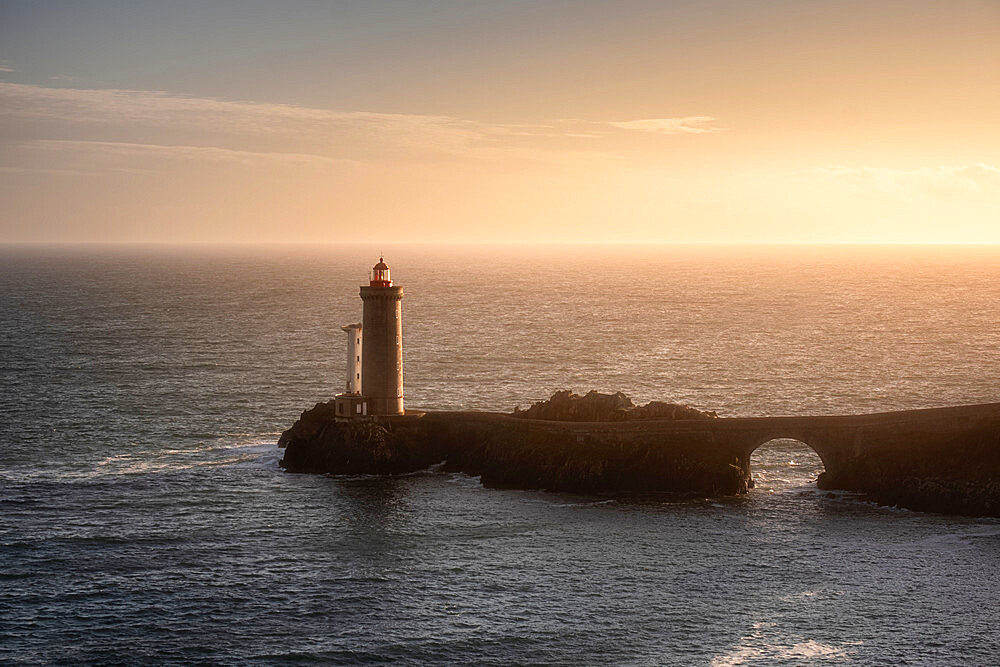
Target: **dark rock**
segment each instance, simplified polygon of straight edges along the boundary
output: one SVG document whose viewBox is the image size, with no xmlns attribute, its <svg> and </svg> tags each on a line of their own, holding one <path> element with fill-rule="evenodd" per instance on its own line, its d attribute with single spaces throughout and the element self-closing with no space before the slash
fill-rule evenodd
<svg viewBox="0 0 1000 667">
<path fill-rule="evenodd" d="M 894 425 L 891 433 L 878 434 L 882 445 L 876 456 L 856 456 L 837 463 L 836 470 L 822 473 L 817 481 L 819 489 L 839 489 L 859 492 L 875 502 L 914 510 L 952 514 L 1000 516 L 1000 427 L 994 422 L 966 426 L 954 425 L 950 428 L 926 427 L 915 433 Z"/>
<path fill-rule="evenodd" d="M 292 472 L 308 472 L 342 474 L 386 474 L 410 472 L 426 468 L 445 459 L 445 452 L 414 425 L 418 420 L 402 418 L 396 420 L 336 422 L 333 401 L 319 404 L 303 413 L 297 422 L 280 437 L 278 446 L 285 445 L 285 453 L 280 465 Z"/>
<path fill-rule="evenodd" d="M 286 451 L 281 463 L 288 471 L 339 474 L 372 474 L 413 472 L 443 461 L 446 469 L 479 476 L 485 486 L 542 489 L 590 493 L 731 495 L 746 492 L 749 479 L 731 451 L 698 432 L 665 440 L 657 429 L 638 422 L 620 425 L 629 432 L 625 438 L 619 430 L 595 432 L 584 423 L 525 419 L 502 414 L 466 412 L 428 413 L 417 416 L 379 417 L 372 420 L 336 421 L 332 403 L 322 403 L 303 413 L 297 422 L 280 437 Z M 581 403 L 588 406 L 573 414 L 591 417 L 599 413 L 590 409 L 599 404 L 604 414 L 629 401 L 624 395 L 607 395 Z"/>
<path fill-rule="evenodd" d="M 446 469 L 481 476 L 484 485 L 594 493 L 730 495 L 746 492 L 751 483 L 750 455 L 762 442 L 787 436 L 807 442 L 822 458 L 826 470 L 817 481 L 818 488 L 859 492 L 880 503 L 918 510 L 960 514 L 1000 516 L 1000 403 L 863 415 L 718 419 L 689 407 L 656 402 L 638 408 L 623 394 L 557 392 L 553 398 L 512 415 L 474 412 L 440 412 L 337 422 L 332 403 L 319 404 L 304 413 L 279 441 L 286 448 L 282 463 L 289 471 L 343 474 L 413 472 L 443 461 Z"/>
<path fill-rule="evenodd" d="M 636 407 L 627 411 L 625 416 L 629 420 L 693 420 L 718 418 L 718 414 L 713 411 L 702 411 L 686 405 L 675 404 L 656 401 L 651 401 L 645 405 Z"/>
<path fill-rule="evenodd" d="M 605 394 L 593 390 L 582 396 L 567 390 L 557 391 L 549 400 L 536 402 L 526 410 L 515 409 L 512 415 L 519 418 L 554 421 L 597 422 L 609 422 L 633 420 L 680 420 L 717 418 L 716 412 L 704 412 L 688 406 L 655 401 L 650 402 L 644 406 L 635 406 L 631 399 L 623 393 Z"/>
<path fill-rule="evenodd" d="M 427 413 L 426 422 L 434 432 L 444 433 L 448 454 L 446 469 L 480 476 L 484 486 L 542 489 L 584 493 L 729 495 L 746 492 L 749 476 L 744 474 L 738 458 L 729 449 L 714 442 L 705 433 L 693 432 L 664 438 L 662 431 L 638 423 L 615 425 L 609 430 L 593 430 L 586 425 L 515 418 L 507 415 L 464 413 Z"/>
</svg>

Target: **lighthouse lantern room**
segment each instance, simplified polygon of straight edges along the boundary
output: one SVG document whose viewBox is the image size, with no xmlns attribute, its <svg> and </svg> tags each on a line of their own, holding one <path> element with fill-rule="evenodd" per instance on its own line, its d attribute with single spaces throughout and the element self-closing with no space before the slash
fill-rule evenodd
<svg viewBox="0 0 1000 667">
<path fill-rule="evenodd" d="M 392 282 L 390 278 L 390 268 L 384 263 L 384 258 L 380 255 L 379 261 L 373 268 L 371 272 L 370 282 L 370 286 L 375 287 L 392 287 Z"/>
</svg>

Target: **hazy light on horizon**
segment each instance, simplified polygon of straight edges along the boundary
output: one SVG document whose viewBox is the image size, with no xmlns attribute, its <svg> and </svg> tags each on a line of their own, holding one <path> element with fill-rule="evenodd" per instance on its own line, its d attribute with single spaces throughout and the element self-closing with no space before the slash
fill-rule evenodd
<svg viewBox="0 0 1000 667">
<path fill-rule="evenodd" d="M 924 243 L 1000 243 L 1000 8 L 987 0 L 950 3 L 891 1 L 882 3 L 653 3 L 346 3 L 278 9 L 264 3 L 169 6 L 151 2 L 44 5 L 0 1 L 0 183 L 0 242 L 245 242 Z"/>
</svg>

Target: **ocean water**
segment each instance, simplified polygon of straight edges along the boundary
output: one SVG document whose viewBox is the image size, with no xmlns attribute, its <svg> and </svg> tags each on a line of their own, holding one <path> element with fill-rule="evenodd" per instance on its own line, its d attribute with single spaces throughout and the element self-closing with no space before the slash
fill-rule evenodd
<svg viewBox="0 0 1000 667">
<path fill-rule="evenodd" d="M 767 443 L 752 459 L 757 486 L 748 496 L 681 502 L 483 489 L 475 478 L 430 470 L 398 477 L 329 477 L 283 473 L 275 441 L 302 410 L 330 397 L 342 387 L 344 336 L 338 326 L 361 319 L 357 291 L 379 249 L 348 246 L 308 248 L 4 248 L 0 257 L 0 663 L 433 664 L 511 665 L 996 664 L 1000 642 L 1000 520 L 926 514 L 876 506 L 850 494 L 816 491 L 821 462 L 805 445 L 790 440 Z M 512 410 L 562 389 L 624 391 L 638 401 L 677 400 L 727 416 L 866 412 L 1000 400 L 1000 248 L 630 247 L 386 247 L 394 279 L 404 286 L 404 374 L 408 408 Z"/>
</svg>

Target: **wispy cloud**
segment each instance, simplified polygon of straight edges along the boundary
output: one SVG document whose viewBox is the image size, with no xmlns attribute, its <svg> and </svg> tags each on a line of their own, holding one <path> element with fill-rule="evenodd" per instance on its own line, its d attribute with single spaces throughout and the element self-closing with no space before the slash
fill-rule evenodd
<svg viewBox="0 0 1000 667">
<path fill-rule="evenodd" d="M 346 164 L 357 164 L 353 161 L 309 154 L 272 152 L 257 152 L 236 150 L 214 147 L 179 145 L 165 145 L 119 142 L 51 140 L 35 140 L 22 143 L 23 147 L 51 151 L 71 151 L 97 153 L 113 156 L 128 157 L 149 157 L 172 160 L 195 160 L 221 162 L 251 166 L 270 163 L 305 166 L 326 166 Z"/>
<path fill-rule="evenodd" d="M 862 194 L 884 198 L 902 199 L 931 198 L 949 199 L 960 196 L 984 195 L 1000 197 L 1000 167 L 983 163 L 953 166 L 944 165 L 906 170 L 881 167 L 828 166 L 815 168 L 806 173 L 807 177 L 845 184 Z"/>
<path fill-rule="evenodd" d="M 80 175 L 86 173 L 78 170 L 50 168 L 20 167 L 0 166 L 0 173 L 17 174 L 35 174 L 58 175 Z"/>
<path fill-rule="evenodd" d="M 0 114 L 75 123 L 127 125 L 179 129 L 196 129 L 228 134 L 251 135 L 307 135 L 370 142 L 378 144 L 437 146 L 443 149 L 481 140 L 488 128 L 480 123 L 443 116 L 365 112 L 340 112 L 293 105 L 228 100 L 177 95 L 159 91 L 59 88 L 0 82 Z"/>
<path fill-rule="evenodd" d="M 722 131 L 711 126 L 712 116 L 699 116 L 616 122 L 570 119 L 517 124 L 488 122 L 442 115 L 388 113 L 365 111 L 337 111 L 295 105 L 188 96 L 158 91 L 68 88 L 0 82 L 0 117 L 31 121 L 29 127 L 60 139 L 21 143 L 34 149 L 85 151 L 107 155 L 202 160 L 249 164 L 275 163 L 317 165 L 405 160 L 422 162 L 455 159 L 471 159 L 512 168 L 516 161 L 574 166 L 624 159 L 619 135 L 622 129 L 667 134 L 699 134 Z"/>
<path fill-rule="evenodd" d="M 14 66 L 12 62 L 8 60 L 4 60 L 0 59 L 0 72 L 12 73 L 18 71 Z"/>
<path fill-rule="evenodd" d="M 614 127 L 627 130 L 665 134 L 699 134 L 723 132 L 726 128 L 719 128 L 709 125 L 717 119 L 711 116 L 688 116 L 686 117 L 645 119 L 628 121 L 608 122 L 607 124 Z"/>
</svg>

